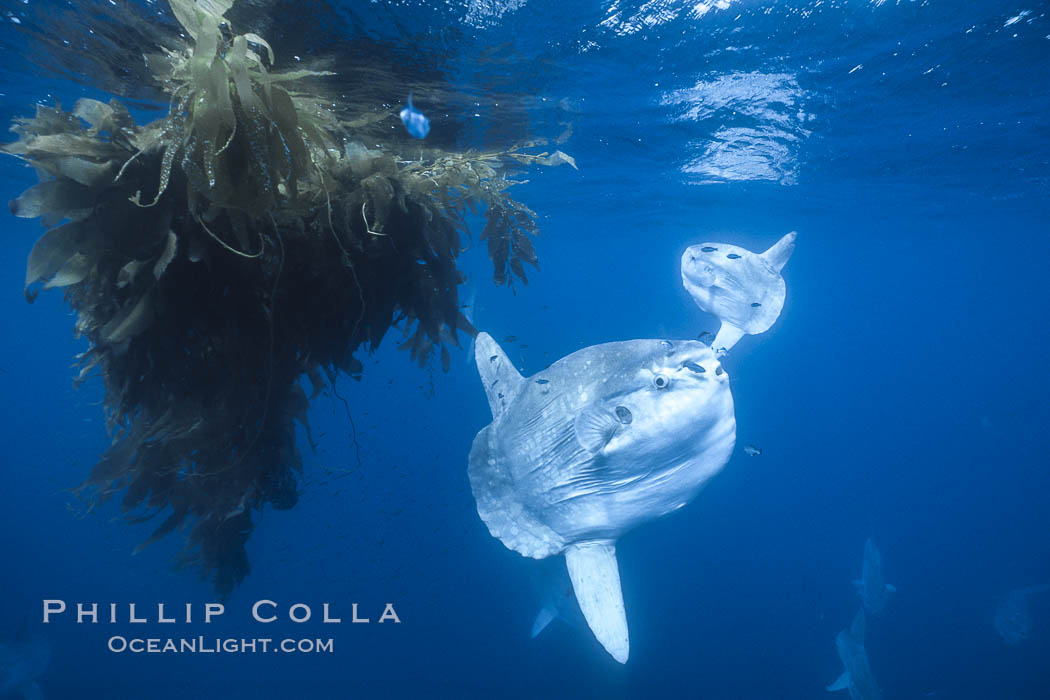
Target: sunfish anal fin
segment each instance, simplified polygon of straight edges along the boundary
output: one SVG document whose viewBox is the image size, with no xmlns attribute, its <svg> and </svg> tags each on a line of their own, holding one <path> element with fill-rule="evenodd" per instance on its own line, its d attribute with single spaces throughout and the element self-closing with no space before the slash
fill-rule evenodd
<svg viewBox="0 0 1050 700">
<path fill-rule="evenodd" d="M 610 542 L 586 542 L 570 545 L 564 551 L 568 571 L 580 609 L 597 639 L 611 656 L 621 663 L 626 663 L 629 653 L 629 637 L 614 544 Z"/>
<path fill-rule="evenodd" d="M 722 356 L 726 353 L 746 334 L 745 331 L 727 322 L 723 321 L 717 334 L 710 347 L 715 350 L 718 356 Z"/>
<path fill-rule="evenodd" d="M 514 398 L 524 385 L 525 380 L 495 340 L 486 332 L 479 332 L 475 341 L 475 362 L 488 399 L 493 418 L 497 418 L 502 413 L 508 402 Z"/>
<path fill-rule="evenodd" d="M 831 692 L 843 690 L 848 688 L 850 680 L 850 675 L 848 671 L 844 671 L 834 682 L 827 686 L 827 691 Z"/>
</svg>

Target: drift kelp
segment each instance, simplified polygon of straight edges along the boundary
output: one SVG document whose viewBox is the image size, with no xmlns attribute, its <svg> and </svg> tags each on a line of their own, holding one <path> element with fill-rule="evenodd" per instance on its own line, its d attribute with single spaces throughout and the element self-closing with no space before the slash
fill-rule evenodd
<svg viewBox="0 0 1050 700">
<path fill-rule="evenodd" d="M 305 423 L 309 400 L 334 382 L 340 370 L 359 378 L 358 347 L 375 348 L 393 325 L 404 330 L 404 347 L 423 366 L 439 352 L 445 367 L 458 332 L 476 333 L 459 311 L 457 287 L 463 280 L 456 266 L 469 212 L 482 214 L 496 282 L 526 281 L 524 264 L 538 264 L 530 237 L 536 233 L 535 214 L 506 194 L 510 166 L 572 162 L 563 153 L 453 153 L 413 147 L 415 160 L 400 160 L 392 144 L 358 142 L 375 122 L 363 105 L 338 105 L 301 85 L 324 75 L 315 71 L 274 72 L 275 56 L 262 36 L 236 34 L 224 16 L 232 2 L 172 0 L 172 8 L 186 36 L 183 47 L 148 56 L 146 62 L 171 101 L 166 118 L 138 126 L 121 103 L 79 100 L 72 112 L 40 105 L 35 116 L 15 122 L 16 141 L 3 149 L 35 166 L 42 181 L 10 204 L 16 217 L 41 217 L 49 229 L 33 248 L 27 264 L 26 295 L 31 302 L 40 289 L 61 287 L 77 316 L 75 331 L 88 339 L 77 382 L 97 371 L 104 381 L 107 422 L 114 439 L 78 491 L 92 508 L 122 493 L 121 507 L 132 522 L 163 517 L 147 544 L 179 528 L 187 540 L 179 562 L 198 565 L 222 594 L 230 591 L 250 571 L 244 548 L 253 526 L 251 514 L 268 504 L 279 509 L 295 506 L 301 459 L 295 443 L 295 422 Z M 313 393 L 308 397 L 298 382 L 305 373 Z"/>
</svg>

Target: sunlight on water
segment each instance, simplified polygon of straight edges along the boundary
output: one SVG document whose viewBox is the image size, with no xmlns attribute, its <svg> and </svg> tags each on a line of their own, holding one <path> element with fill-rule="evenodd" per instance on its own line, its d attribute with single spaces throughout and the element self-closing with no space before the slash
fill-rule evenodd
<svg viewBox="0 0 1050 700">
<path fill-rule="evenodd" d="M 731 0 L 721 0 L 694 2 L 678 0 L 649 0 L 632 12 L 623 10 L 620 0 L 612 0 L 606 10 L 607 16 L 599 25 L 621 36 L 634 34 L 642 30 L 663 26 L 680 18 L 689 19 L 699 19 L 713 10 L 724 10 L 730 8 Z"/>
<path fill-rule="evenodd" d="M 676 108 L 672 121 L 702 124 L 719 123 L 720 127 L 708 140 L 693 143 L 690 149 L 701 154 L 682 166 L 682 172 L 697 176 L 700 183 L 749 180 L 767 180 L 787 185 L 796 183 L 798 175 L 798 151 L 801 143 L 811 132 L 804 126 L 812 117 L 804 108 L 805 95 L 793 74 L 731 73 L 700 83 L 691 88 L 665 93 L 660 104 Z"/>
</svg>

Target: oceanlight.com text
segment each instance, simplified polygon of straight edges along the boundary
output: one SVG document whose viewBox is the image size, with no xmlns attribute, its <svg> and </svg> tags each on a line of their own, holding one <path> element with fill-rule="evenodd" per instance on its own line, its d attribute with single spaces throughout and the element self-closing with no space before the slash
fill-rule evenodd
<svg viewBox="0 0 1050 700">
<path fill-rule="evenodd" d="M 202 653 L 206 654 L 269 653 L 284 653 L 288 654 L 301 653 L 334 653 L 334 642 L 332 638 L 308 638 L 275 640 L 271 638 L 220 638 L 203 636 L 182 638 L 128 638 L 118 635 L 110 637 L 107 643 L 108 650 L 113 653 Z"/>
</svg>

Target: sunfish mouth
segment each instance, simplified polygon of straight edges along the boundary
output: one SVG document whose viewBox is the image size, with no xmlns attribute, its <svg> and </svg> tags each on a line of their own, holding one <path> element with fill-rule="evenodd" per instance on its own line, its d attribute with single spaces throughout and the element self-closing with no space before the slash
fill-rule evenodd
<svg viewBox="0 0 1050 700">
<path fill-rule="evenodd" d="M 702 286 L 708 286 L 713 285 L 716 281 L 715 268 L 704 260 L 698 253 L 700 246 L 691 246 L 685 252 L 682 257 L 681 269 L 683 277 L 689 282 Z"/>
</svg>

